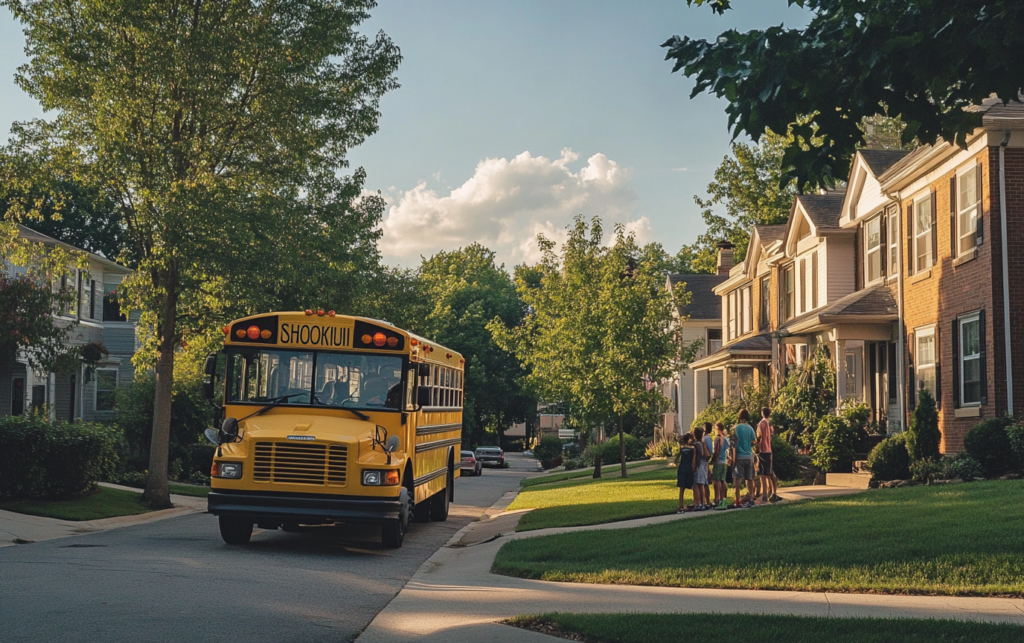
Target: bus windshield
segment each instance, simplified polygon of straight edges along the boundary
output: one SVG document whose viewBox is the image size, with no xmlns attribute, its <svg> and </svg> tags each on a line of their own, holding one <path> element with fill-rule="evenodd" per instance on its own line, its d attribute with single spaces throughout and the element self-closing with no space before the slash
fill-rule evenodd
<svg viewBox="0 0 1024 643">
<path fill-rule="evenodd" d="M 402 398 L 402 358 L 398 356 L 249 348 L 231 348 L 228 353 L 226 402 L 231 403 L 264 403 L 285 396 L 290 396 L 285 404 L 369 409 L 374 410 L 400 410 Z"/>
</svg>

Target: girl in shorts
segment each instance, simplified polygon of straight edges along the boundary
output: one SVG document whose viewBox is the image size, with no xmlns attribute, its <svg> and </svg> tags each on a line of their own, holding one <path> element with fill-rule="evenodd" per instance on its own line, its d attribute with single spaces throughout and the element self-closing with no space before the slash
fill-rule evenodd
<svg viewBox="0 0 1024 643">
<path fill-rule="evenodd" d="M 699 427 L 694 430 L 693 442 L 694 452 L 694 511 L 702 511 L 712 508 L 708 497 L 708 485 L 710 481 L 710 473 L 708 465 L 709 454 L 704 440 L 704 429 Z"/>
</svg>

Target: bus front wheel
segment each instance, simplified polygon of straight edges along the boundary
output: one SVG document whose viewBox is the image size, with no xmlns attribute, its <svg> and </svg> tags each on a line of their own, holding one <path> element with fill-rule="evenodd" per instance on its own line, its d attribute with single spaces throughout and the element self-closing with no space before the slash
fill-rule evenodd
<svg viewBox="0 0 1024 643">
<path fill-rule="evenodd" d="M 381 526 L 382 534 L 382 543 L 386 549 L 396 549 L 401 547 L 410 522 L 410 495 L 407 489 L 403 488 L 400 493 L 399 499 L 400 503 L 399 518 L 385 521 Z"/>
<path fill-rule="evenodd" d="M 224 516 L 219 516 L 219 526 L 221 535 L 224 542 L 230 545 L 246 545 L 250 540 L 253 529 L 253 521 L 243 518 Z"/>
</svg>

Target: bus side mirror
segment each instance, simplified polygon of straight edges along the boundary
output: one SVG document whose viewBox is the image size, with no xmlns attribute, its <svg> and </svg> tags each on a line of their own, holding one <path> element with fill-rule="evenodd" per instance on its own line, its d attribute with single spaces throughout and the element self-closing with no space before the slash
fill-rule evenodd
<svg viewBox="0 0 1024 643">
<path fill-rule="evenodd" d="M 212 400 L 214 396 L 214 381 L 216 372 L 217 360 L 217 352 L 207 354 L 204 365 L 203 394 L 206 399 Z"/>
<path fill-rule="evenodd" d="M 223 421 L 221 429 L 221 443 L 235 442 L 238 438 L 239 432 L 239 428 L 237 418 L 229 417 Z"/>
</svg>

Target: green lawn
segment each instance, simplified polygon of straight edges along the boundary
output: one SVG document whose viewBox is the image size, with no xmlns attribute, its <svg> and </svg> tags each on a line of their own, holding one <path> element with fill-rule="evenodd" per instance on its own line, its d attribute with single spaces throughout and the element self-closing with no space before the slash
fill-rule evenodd
<svg viewBox="0 0 1024 643">
<path fill-rule="evenodd" d="M 0 501 L 0 509 L 18 513 L 75 521 L 85 521 L 119 516 L 136 515 L 152 510 L 141 502 L 141 494 L 123 490 L 101 487 L 96 491 L 74 500 L 12 500 Z"/>
<path fill-rule="evenodd" d="M 1024 504 L 1018 501 L 1024 491 L 1024 481 L 995 481 L 947 486 L 926 486 L 868 491 L 860 494 L 716 513 L 699 518 L 616 531 L 586 531 L 510 541 L 499 551 L 492 571 L 513 576 L 560 581 L 719 588 L 935 594 L 1024 596 Z"/>
<path fill-rule="evenodd" d="M 537 616 L 519 616 L 506 622 L 511 625 L 590 643 L 667 643 L 692 639 L 707 643 L 756 643 L 772 641 L 791 643 L 892 643 L 999 643 L 1021 639 L 1024 635 L 1020 626 L 1009 624 L 978 623 L 954 620 L 837 618 L 736 614 L 584 614 L 553 613 Z"/>
<path fill-rule="evenodd" d="M 580 478 L 592 478 L 593 469 L 560 472 L 544 476 L 524 479 L 519 483 L 522 488 Z M 603 464 L 602 469 L 602 478 L 620 477 L 621 463 L 613 464 Z M 667 466 L 667 460 L 644 460 L 627 463 L 627 470 L 660 464 Z"/>
<path fill-rule="evenodd" d="M 626 479 L 619 478 L 570 480 L 537 488 L 522 489 L 508 510 L 533 508 L 532 512 L 525 514 L 520 521 L 517 531 L 568 526 L 589 525 L 671 513 L 678 507 L 678 493 L 675 468 L 665 468 L 660 470 L 637 473 Z M 687 490 L 687 503 L 692 502 L 692 494 Z"/>
<path fill-rule="evenodd" d="M 174 494 L 197 497 L 207 497 L 210 492 L 210 486 L 200 486 L 187 484 L 169 483 L 170 494 Z"/>
</svg>

